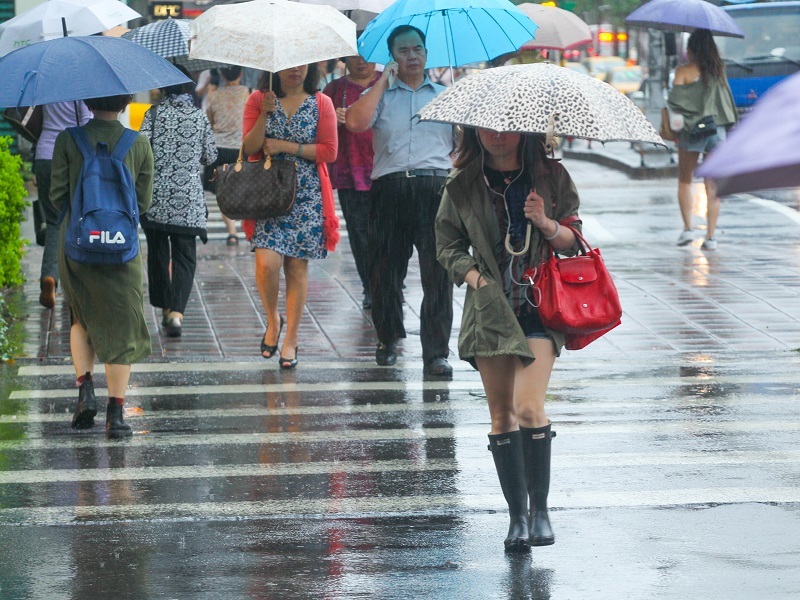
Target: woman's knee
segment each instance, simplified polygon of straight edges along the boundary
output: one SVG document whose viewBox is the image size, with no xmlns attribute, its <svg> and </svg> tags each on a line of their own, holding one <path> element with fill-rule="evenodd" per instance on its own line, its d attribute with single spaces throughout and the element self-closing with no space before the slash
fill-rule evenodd
<svg viewBox="0 0 800 600">
<path fill-rule="evenodd" d="M 283 262 L 284 272 L 287 278 L 304 278 L 307 276 L 308 268 L 308 260 L 290 257 L 285 257 Z"/>
<path fill-rule="evenodd" d="M 490 411 L 492 431 L 496 433 L 500 433 L 512 431 L 518 428 L 518 421 L 513 410 L 499 410 L 497 411 Z"/>
<path fill-rule="evenodd" d="M 523 426 L 532 427 L 540 427 L 544 426 L 549 422 L 543 402 L 541 404 L 533 402 L 528 402 L 520 404 L 516 408 L 516 415 L 519 421 Z"/>
</svg>

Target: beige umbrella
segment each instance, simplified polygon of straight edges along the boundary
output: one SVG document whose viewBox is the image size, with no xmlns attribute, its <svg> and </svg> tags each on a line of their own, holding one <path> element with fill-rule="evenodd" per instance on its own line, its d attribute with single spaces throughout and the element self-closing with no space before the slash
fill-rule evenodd
<svg viewBox="0 0 800 600">
<path fill-rule="evenodd" d="M 593 39 L 589 26 L 575 14 L 560 8 L 529 3 L 525 3 L 517 5 L 538 27 L 534 40 L 526 44 L 526 47 L 541 49 L 567 50 L 585 44 L 591 43 Z"/>
<path fill-rule="evenodd" d="M 192 22 L 189 58 L 209 60 L 275 72 L 292 67 L 357 54 L 355 24 L 333 7 L 305 4 L 288 0 L 255 0 L 244 3 L 213 6 Z"/>
</svg>

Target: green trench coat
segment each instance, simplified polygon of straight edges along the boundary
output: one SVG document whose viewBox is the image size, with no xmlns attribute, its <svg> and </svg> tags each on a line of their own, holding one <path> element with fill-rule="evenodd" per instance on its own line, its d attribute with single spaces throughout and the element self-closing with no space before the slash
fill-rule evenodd
<svg viewBox="0 0 800 600">
<path fill-rule="evenodd" d="M 459 357 L 476 367 L 474 358 L 507 355 L 517 356 L 525 366 L 531 364 L 535 358 L 502 288 L 502 277 L 493 251 L 501 234 L 487 187 L 484 181 L 480 160 L 475 160 L 462 169 L 453 170 L 447 179 L 436 222 L 437 257 L 456 285 L 461 286 L 468 271 L 476 267 L 488 284 L 477 290 L 467 288 L 458 345 Z M 566 169 L 556 160 L 547 159 L 545 164 L 538 164 L 535 171 L 536 191 L 544 199 L 546 216 L 559 221 L 578 214 L 579 200 L 576 189 Z M 539 264 L 546 255 L 548 244 L 539 230 L 533 227 L 530 264 Z M 564 345 L 564 334 L 547 329 L 558 355 Z M 578 250 L 577 242 L 572 249 L 559 253 L 573 256 Z M 578 221 L 572 225 L 580 231 L 582 224 Z"/>
<path fill-rule="evenodd" d="M 64 253 L 65 235 L 71 212 L 71 206 L 83 161 L 82 155 L 70 134 L 65 131 L 57 136 L 52 164 L 51 201 L 60 211 L 65 203 L 70 203 L 60 229 L 59 270 L 63 291 L 73 316 L 87 332 L 90 343 L 100 361 L 107 364 L 132 364 L 148 356 L 151 350 L 151 342 L 143 310 L 143 290 L 141 253 L 128 263 L 116 265 L 95 265 L 81 264 L 68 259 Z M 140 134 L 123 160 L 133 175 L 140 214 L 144 213 L 151 205 L 153 178 L 153 156 L 149 140 Z M 100 141 L 106 142 L 112 152 L 125 130 L 120 122 L 93 119 L 84 127 L 93 146 Z"/>
</svg>

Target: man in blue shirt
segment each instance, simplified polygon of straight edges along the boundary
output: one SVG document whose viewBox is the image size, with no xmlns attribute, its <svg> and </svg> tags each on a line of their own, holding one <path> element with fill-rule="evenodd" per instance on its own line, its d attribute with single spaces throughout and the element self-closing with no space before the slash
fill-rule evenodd
<svg viewBox="0 0 800 600">
<path fill-rule="evenodd" d="M 376 362 L 380 365 L 393 365 L 397 359 L 397 341 L 407 336 L 403 325 L 402 284 L 415 246 L 418 252 L 423 290 L 420 332 L 426 375 L 452 377 L 452 369 L 447 360 L 453 315 L 452 302 L 452 285 L 446 272 L 436 259 L 434 223 L 441 197 L 441 190 L 451 165 L 449 156 L 453 147 L 452 126 L 444 124 L 422 123 L 412 117 L 427 103 L 445 88 L 430 81 L 424 72 L 427 55 L 424 33 L 413 26 L 403 25 L 394 29 L 387 40 L 393 59 L 386 67 L 382 76 L 346 113 L 346 127 L 357 133 L 372 127 L 374 153 L 368 234 L 373 322 L 378 336 Z"/>
</svg>

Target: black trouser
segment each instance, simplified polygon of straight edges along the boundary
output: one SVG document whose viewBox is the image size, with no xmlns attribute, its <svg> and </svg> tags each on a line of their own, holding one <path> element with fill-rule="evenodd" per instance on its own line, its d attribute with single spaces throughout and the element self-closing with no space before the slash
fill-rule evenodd
<svg viewBox="0 0 800 600">
<path fill-rule="evenodd" d="M 177 234 L 149 228 L 144 228 L 148 249 L 147 257 L 149 298 L 152 306 L 184 314 L 187 302 L 192 289 L 196 265 L 196 234 Z M 170 276 L 170 261 L 172 266 Z"/>
<path fill-rule="evenodd" d="M 50 193 L 51 172 L 52 160 L 36 159 L 33 168 L 36 177 L 38 193 L 38 198 L 42 206 L 47 226 L 45 234 L 45 245 L 42 260 L 40 278 L 53 277 L 58 283 L 59 277 L 58 265 L 59 231 L 58 221 L 60 213 L 51 202 L 49 197 Z"/>
<path fill-rule="evenodd" d="M 203 183 L 204 190 L 214 192 L 216 191 L 215 182 L 215 174 L 214 172 L 217 167 L 224 164 L 230 164 L 236 162 L 238 158 L 239 149 L 233 148 L 218 148 L 218 156 L 214 163 L 205 166 Z"/>
<path fill-rule="evenodd" d="M 446 271 L 436 260 L 435 221 L 441 198 L 440 192 L 446 177 L 422 176 L 409 178 L 380 178 L 372 183 L 368 231 L 368 246 L 370 265 L 370 288 L 372 300 L 372 318 L 380 343 L 390 343 L 407 336 L 403 325 L 402 284 L 415 246 L 418 252 L 423 293 L 420 334 L 424 361 L 448 356 L 453 314 L 452 301 L 453 287 Z"/>
<path fill-rule="evenodd" d="M 368 241 L 367 237 L 370 197 L 370 191 L 358 191 L 354 189 L 338 189 L 338 195 L 339 201 L 345 221 L 349 240 L 349 244 L 354 257 L 356 266 L 364 291 L 369 291 L 368 250 Z"/>
</svg>

